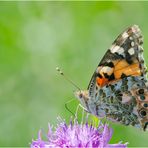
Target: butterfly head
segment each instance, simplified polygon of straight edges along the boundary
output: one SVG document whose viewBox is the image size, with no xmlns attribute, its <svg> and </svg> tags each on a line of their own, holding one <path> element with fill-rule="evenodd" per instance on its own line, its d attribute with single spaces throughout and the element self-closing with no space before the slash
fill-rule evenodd
<svg viewBox="0 0 148 148">
<path fill-rule="evenodd" d="M 88 91 L 86 90 L 81 90 L 77 91 L 74 93 L 76 97 L 81 103 L 84 108 L 84 109 L 88 111 L 88 99 L 89 101 Z"/>
</svg>

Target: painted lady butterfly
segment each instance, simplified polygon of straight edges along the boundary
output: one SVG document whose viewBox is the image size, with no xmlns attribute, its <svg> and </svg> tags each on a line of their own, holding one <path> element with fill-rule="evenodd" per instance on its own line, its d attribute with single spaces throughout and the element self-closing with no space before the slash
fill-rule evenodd
<svg viewBox="0 0 148 148">
<path fill-rule="evenodd" d="M 142 43 L 143 45 L 143 40 L 140 29 L 137 25 L 133 25 L 133 26 L 126 29 L 123 33 L 119 35 L 105 55 L 99 64 L 92 77 L 87 90 L 81 91 L 77 91 L 75 94 L 87 112 L 91 113 L 95 115 L 100 118 L 106 117 L 107 119 L 118 122 L 125 125 L 131 125 L 135 127 L 141 128 L 145 131 L 148 126 L 148 82 L 146 74 L 146 68 L 144 64 L 143 52 Z"/>
</svg>

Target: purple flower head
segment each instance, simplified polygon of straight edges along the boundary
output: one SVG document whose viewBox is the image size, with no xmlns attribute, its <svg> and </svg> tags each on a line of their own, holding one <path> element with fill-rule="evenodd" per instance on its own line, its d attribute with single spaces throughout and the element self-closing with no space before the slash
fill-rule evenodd
<svg viewBox="0 0 148 148">
<path fill-rule="evenodd" d="M 69 125 L 68 125 L 63 121 L 61 121 L 57 126 L 54 132 L 51 127 L 49 123 L 49 130 L 47 136 L 48 137 L 46 141 L 42 140 L 41 135 L 41 131 L 39 131 L 38 138 L 37 140 L 33 140 L 31 144 L 31 148 L 50 148 L 54 147 L 59 148 L 69 148 L 73 147 L 88 148 L 125 148 L 127 147 L 127 143 L 125 144 L 120 143 L 116 144 L 109 144 L 110 138 L 111 140 L 112 134 L 113 132 L 111 128 L 109 128 L 107 124 L 103 125 L 104 124 L 99 125 L 97 128 L 90 125 L 86 122 L 85 124 L 78 124 L 78 122 L 77 122 L 72 123 L 71 121 Z"/>
</svg>

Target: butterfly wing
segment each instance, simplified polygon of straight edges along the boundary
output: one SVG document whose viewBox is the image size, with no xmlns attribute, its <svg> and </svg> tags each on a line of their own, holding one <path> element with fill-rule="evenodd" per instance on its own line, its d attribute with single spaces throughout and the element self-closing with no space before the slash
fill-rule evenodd
<svg viewBox="0 0 148 148">
<path fill-rule="evenodd" d="M 117 81 L 123 78 L 123 77 L 132 76 L 144 76 L 145 80 L 146 78 L 145 73 L 145 69 L 143 57 L 143 50 L 142 46 L 143 42 L 143 36 L 142 38 L 141 32 L 138 26 L 137 25 L 133 25 L 133 26 L 128 28 L 122 33 L 121 33 L 113 43 L 111 47 L 108 50 L 99 64 L 93 75 L 88 87 L 90 94 L 91 95 L 95 89 L 94 86 L 98 87 L 102 87 L 109 83 L 113 81 Z"/>
<path fill-rule="evenodd" d="M 143 52 L 142 43 L 143 45 L 143 40 L 140 29 L 136 24 L 134 26 L 127 28 L 124 32 L 119 35 L 112 45 L 108 50 L 99 64 L 93 75 L 88 87 L 89 98 L 96 100 L 96 102 L 94 102 L 100 106 L 96 106 L 96 114 L 100 115 L 102 108 L 107 117 L 113 120 L 119 121 L 119 117 L 123 117 L 120 122 L 125 125 L 130 124 L 134 126 L 138 126 L 143 128 L 145 130 L 148 125 L 148 90 L 146 74 L 146 68 L 144 64 Z M 101 100 L 97 99 L 100 98 Z"/>
</svg>

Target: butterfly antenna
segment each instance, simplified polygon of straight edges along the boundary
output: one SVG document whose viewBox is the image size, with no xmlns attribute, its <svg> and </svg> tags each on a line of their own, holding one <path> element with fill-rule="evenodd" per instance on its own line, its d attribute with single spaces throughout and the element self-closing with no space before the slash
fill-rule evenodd
<svg viewBox="0 0 148 148">
<path fill-rule="evenodd" d="M 65 75 L 63 72 L 64 71 L 60 71 L 62 70 L 58 67 L 56 69 L 60 74 L 61 75 L 66 79 L 64 80 L 67 80 L 69 82 L 80 91 L 81 91 L 80 87 L 79 87 L 71 80 L 67 77 Z"/>
<path fill-rule="evenodd" d="M 68 111 L 75 117 L 75 114 L 69 109 L 68 104 L 73 101 L 75 100 L 73 99 L 70 100 L 65 103 L 65 107 L 67 110 Z"/>
</svg>

